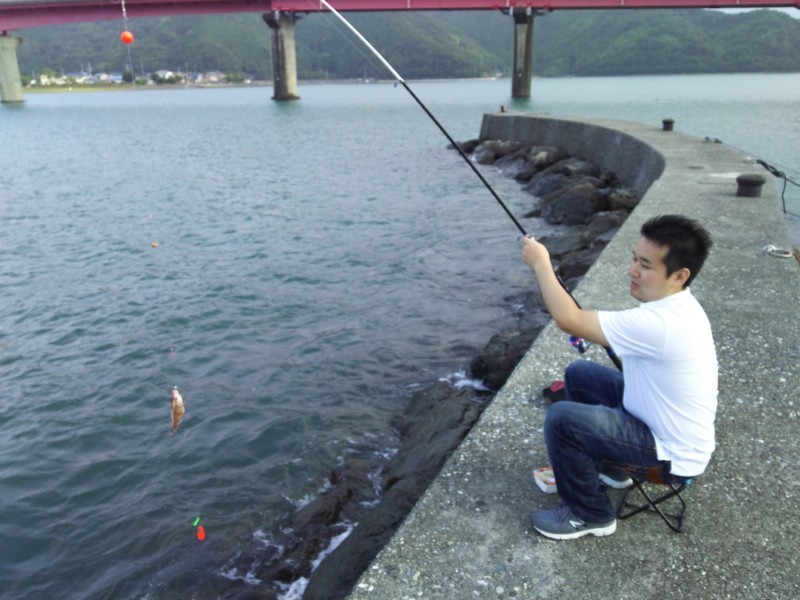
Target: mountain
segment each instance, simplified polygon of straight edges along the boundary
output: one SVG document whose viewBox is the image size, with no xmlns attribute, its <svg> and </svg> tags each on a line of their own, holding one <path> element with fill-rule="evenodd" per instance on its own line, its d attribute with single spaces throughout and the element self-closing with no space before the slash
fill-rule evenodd
<svg viewBox="0 0 800 600">
<path fill-rule="evenodd" d="M 582 11 L 581 18 L 571 18 L 566 12 L 554 13 L 539 21 L 535 30 L 534 67 L 541 75 L 623 75 L 680 73 L 800 71 L 800 22 L 783 13 L 767 10 L 729 15 L 718 11 L 689 9 L 658 9 L 654 10 L 612 10 Z"/>
<path fill-rule="evenodd" d="M 775 72 L 800 71 L 800 21 L 778 11 L 762 10 L 736 14 L 694 9 L 652 9 L 648 10 L 603 10 L 557 11 L 536 17 L 534 32 L 534 73 L 541 76 L 724 72 Z M 246 14 L 160 18 L 129 20 L 128 27 L 137 37 L 130 47 L 119 42 L 123 20 L 48 27 L 17 32 L 25 40 L 17 51 L 22 74 L 33 74 L 46 67 L 61 72 L 81 71 L 89 65 L 96 72 L 122 72 L 130 63 L 136 73 L 148 74 L 159 69 L 248 73 L 259 79 L 271 79 L 270 32 L 258 13 Z M 347 13 L 347 18 L 406 79 L 477 77 L 510 72 L 513 41 L 513 20 L 499 11 Z M 305 14 L 296 24 L 298 78 L 390 78 L 383 65 L 331 14 Z"/>
</svg>

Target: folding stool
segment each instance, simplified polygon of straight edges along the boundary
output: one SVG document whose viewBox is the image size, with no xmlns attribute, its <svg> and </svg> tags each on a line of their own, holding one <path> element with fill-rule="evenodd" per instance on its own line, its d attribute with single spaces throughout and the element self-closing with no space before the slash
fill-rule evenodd
<svg viewBox="0 0 800 600">
<path fill-rule="evenodd" d="M 649 510 L 655 511 L 674 532 L 682 532 L 687 505 L 681 494 L 692 483 L 692 478 L 679 478 L 671 483 L 664 483 L 660 469 L 649 469 L 642 478 L 642 472 L 636 474 L 628 473 L 634 483 L 625 490 L 618 509 L 618 518 L 625 519 L 644 511 Z M 629 496 L 636 489 L 645 503 L 637 504 L 630 501 Z M 650 493 L 644 488 L 645 483 L 659 486 L 663 489 L 658 494 Z M 671 504 L 673 508 L 662 510 L 659 505 L 671 499 L 675 499 Z"/>
</svg>

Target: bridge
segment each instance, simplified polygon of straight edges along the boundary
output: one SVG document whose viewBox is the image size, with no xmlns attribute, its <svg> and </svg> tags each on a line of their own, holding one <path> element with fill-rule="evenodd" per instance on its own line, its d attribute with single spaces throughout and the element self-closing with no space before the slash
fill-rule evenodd
<svg viewBox="0 0 800 600">
<path fill-rule="evenodd" d="M 294 25 L 299 15 L 327 11 L 319 0 L 123 0 L 93 0 L 0 0 L 0 101 L 13 103 L 23 101 L 16 50 L 23 39 L 8 32 L 30 28 L 91 21 L 120 19 L 124 5 L 127 17 L 132 19 L 166 16 L 258 12 L 271 31 L 274 100 L 298 100 Z M 533 21 L 536 15 L 555 10 L 598 9 L 687 8 L 727 8 L 800 7 L 800 0 L 335 0 L 331 3 L 338 12 L 355 11 L 500 10 L 514 18 L 514 36 L 512 78 L 512 97 L 529 97 L 532 71 Z"/>
</svg>

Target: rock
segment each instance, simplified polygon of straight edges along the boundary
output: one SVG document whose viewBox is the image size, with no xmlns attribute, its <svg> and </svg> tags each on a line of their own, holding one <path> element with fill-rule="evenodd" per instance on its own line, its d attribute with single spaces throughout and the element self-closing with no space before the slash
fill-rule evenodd
<svg viewBox="0 0 800 600">
<path fill-rule="evenodd" d="M 407 482 L 401 482 L 392 489 L 381 502 L 381 508 L 367 514 L 350 535 L 327 557 L 320 564 L 312 575 L 303 595 L 303 600 L 338 600 L 346 598 L 357 582 L 360 576 L 390 539 L 407 515 L 413 508 L 421 494 L 414 489 L 414 484 Z"/>
<path fill-rule="evenodd" d="M 632 211 L 638 203 L 639 199 L 635 191 L 625 188 L 624 188 L 610 190 L 608 196 L 608 205 L 611 210 L 624 210 L 628 212 Z"/>
<path fill-rule="evenodd" d="M 587 225 L 586 236 L 590 243 L 594 246 L 600 245 L 605 246 L 613 237 L 627 218 L 628 213 L 619 209 L 614 211 L 606 211 L 597 213 L 588 218 Z"/>
<path fill-rule="evenodd" d="M 381 480 L 385 494 L 378 508 L 365 515 L 351 534 L 323 561 L 312 575 L 303 597 L 306 600 L 336 600 L 347 596 L 360 575 L 385 544 L 439 472 L 445 461 L 465 437 L 483 411 L 488 396 L 469 388 L 455 389 L 443 382 L 438 382 L 426 390 L 415 394 L 406 410 L 392 421 L 403 441 L 400 449 L 383 469 Z"/>
<path fill-rule="evenodd" d="M 494 166 L 504 175 L 511 178 L 518 179 L 521 172 L 523 175 L 529 170 L 530 165 L 526 158 L 527 154 L 527 148 L 521 148 L 496 160 Z"/>
<path fill-rule="evenodd" d="M 556 148 L 548 146 L 534 146 L 529 148 L 522 148 L 518 152 L 525 152 L 525 160 L 518 163 L 512 176 L 516 180 L 522 182 L 528 182 L 538 173 L 546 169 L 561 160 L 567 157 L 566 153 Z"/>
<path fill-rule="evenodd" d="M 542 198 L 542 217 L 551 223 L 572 225 L 583 224 L 589 216 L 607 208 L 607 200 L 604 195 L 599 192 L 597 188 L 590 183 L 582 183 L 582 184 L 553 192 Z"/>
<path fill-rule="evenodd" d="M 538 145 L 531 147 L 528 153 L 527 160 L 538 170 L 543 170 L 560 161 L 568 157 L 567 153 L 560 149 L 550 146 L 544 146 Z"/>
<path fill-rule="evenodd" d="M 474 160 L 480 164 L 492 164 L 497 160 L 520 149 L 524 145 L 519 142 L 488 140 L 480 143 L 473 151 L 472 155 Z"/>
<path fill-rule="evenodd" d="M 482 141 L 478 139 L 473 139 L 463 142 L 456 142 L 459 148 L 466 154 L 470 154 Z M 453 144 L 448 144 L 447 149 L 454 149 Z"/>
<path fill-rule="evenodd" d="M 567 254 L 560 258 L 557 262 L 557 272 L 569 289 L 573 289 L 577 282 L 588 270 L 594 263 L 602 250 L 602 247 L 594 247 Z"/>
<path fill-rule="evenodd" d="M 516 180 L 520 182 L 527 182 L 537 173 L 539 169 L 533 164 L 528 161 L 524 161 L 519 167 L 516 173 L 513 177 Z"/>
<path fill-rule="evenodd" d="M 392 424 L 400 433 L 402 441 L 400 450 L 392 457 L 381 475 L 384 490 L 389 490 L 401 479 L 409 476 L 419 480 L 432 479 L 438 472 L 445 458 L 458 444 L 482 411 L 483 401 L 488 398 L 488 394 L 479 392 L 469 387 L 457 389 L 444 382 L 437 382 L 427 389 L 414 395 L 411 403 L 402 415 L 392 420 Z"/>
<path fill-rule="evenodd" d="M 598 166 L 593 163 L 576 158 L 568 156 L 556 162 L 547 167 L 543 172 L 550 173 L 560 173 L 572 177 L 584 176 L 597 177 L 601 174 Z"/>
<path fill-rule="evenodd" d="M 549 172 L 545 171 L 541 171 L 530 179 L 523 189 L 535 196 L 540 198 L 557 190 L 571 183 L 570 177 L 562 173 Z"/>
<path fill-rule="evenodd" d="M 620 187 L 621 183 L 616 174 L 610 171 L 603 170 L 599 175 L 598 179 L 603 182 L 604 186 L 602 187 Z"/>
<path fill-rule="evenodd" d="M 542 236 L 539 241 L 546 246 L 552 258 L 557 258 L 564 255 L 586 249 L 590 246 L 592 241 L 598 234 L 598 232 L 589 232 L 588 228 L 584 226 L 576 226 L 568 231 L 555 235 Z"/>
<path fill-rule="evenodd" d="M 374 455 L 367 458 L 352 458 L 334 469 L 329 477 L 330 488 L 297 511 L 287 523 L 271 533 L 275 545 L 284 549 L 273 556 L 260 555 L 263 565 L 255 572 L 258 579 L 272 583 L 278 582 L 288 584 L 311 574 L 313 563 L 322 551 L 328 547 L 333 537 L 346 531 L 343 523 L 359 521 L 367 512 L 366 505 L 377 500 L 369 475 L 380 467 L 378 459 Z M 246 572 L 251 568 L 248 563 L 253 560 L 249 556 L 239 570 Z"/>
<path fill-rule="evenodd" d="M 472 159 L 479 164 L 485 165 L 489 165 L 494 163 L 497 157 L 493 148 L 487 145 L 481 144 L 472 151 L 471 156 Z"/>
<path fill-rule="evenodd" d="M 470 371 L 473 377 L 481 379 L 490 390 L 499 390 L 508 378 L 513 370 L 529 348 L 536 336 L 526 332 L 516 331 L 508 331 L 496 334 L 492 337 L 483 352 L 472 360 L 470 364 Z"/>
<path fill-rule="evenodd" d="M 627 217 L 627 212 L 618 210 L 612 210 L 599 212 L 588 218 L 586 224 L 587 234 L 594 236 L 601 234 L 609 230 L 618 228 L 623 224 Z"/>
<path fill-rule="evenodd" d="M 498 159 L 515 152 L 524 146 L 521 142 L 513 141 L 484 141 L 483 145 L 490 147 Z"/>
</svg>

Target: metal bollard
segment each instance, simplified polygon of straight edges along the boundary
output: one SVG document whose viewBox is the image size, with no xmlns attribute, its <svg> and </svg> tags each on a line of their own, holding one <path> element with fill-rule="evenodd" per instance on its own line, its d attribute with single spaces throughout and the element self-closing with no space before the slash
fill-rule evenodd
<svg viewBox="0 0 800 600">
<path fill-rule="evenodd" d="M 737 191 L 737 196 L 750 197 L 760 197 L 762 187 L 766 180 L 762 175 L 756 174 L 742 174 L 737 177 L 737 182 L 738 186 Z"/>
</svg>

